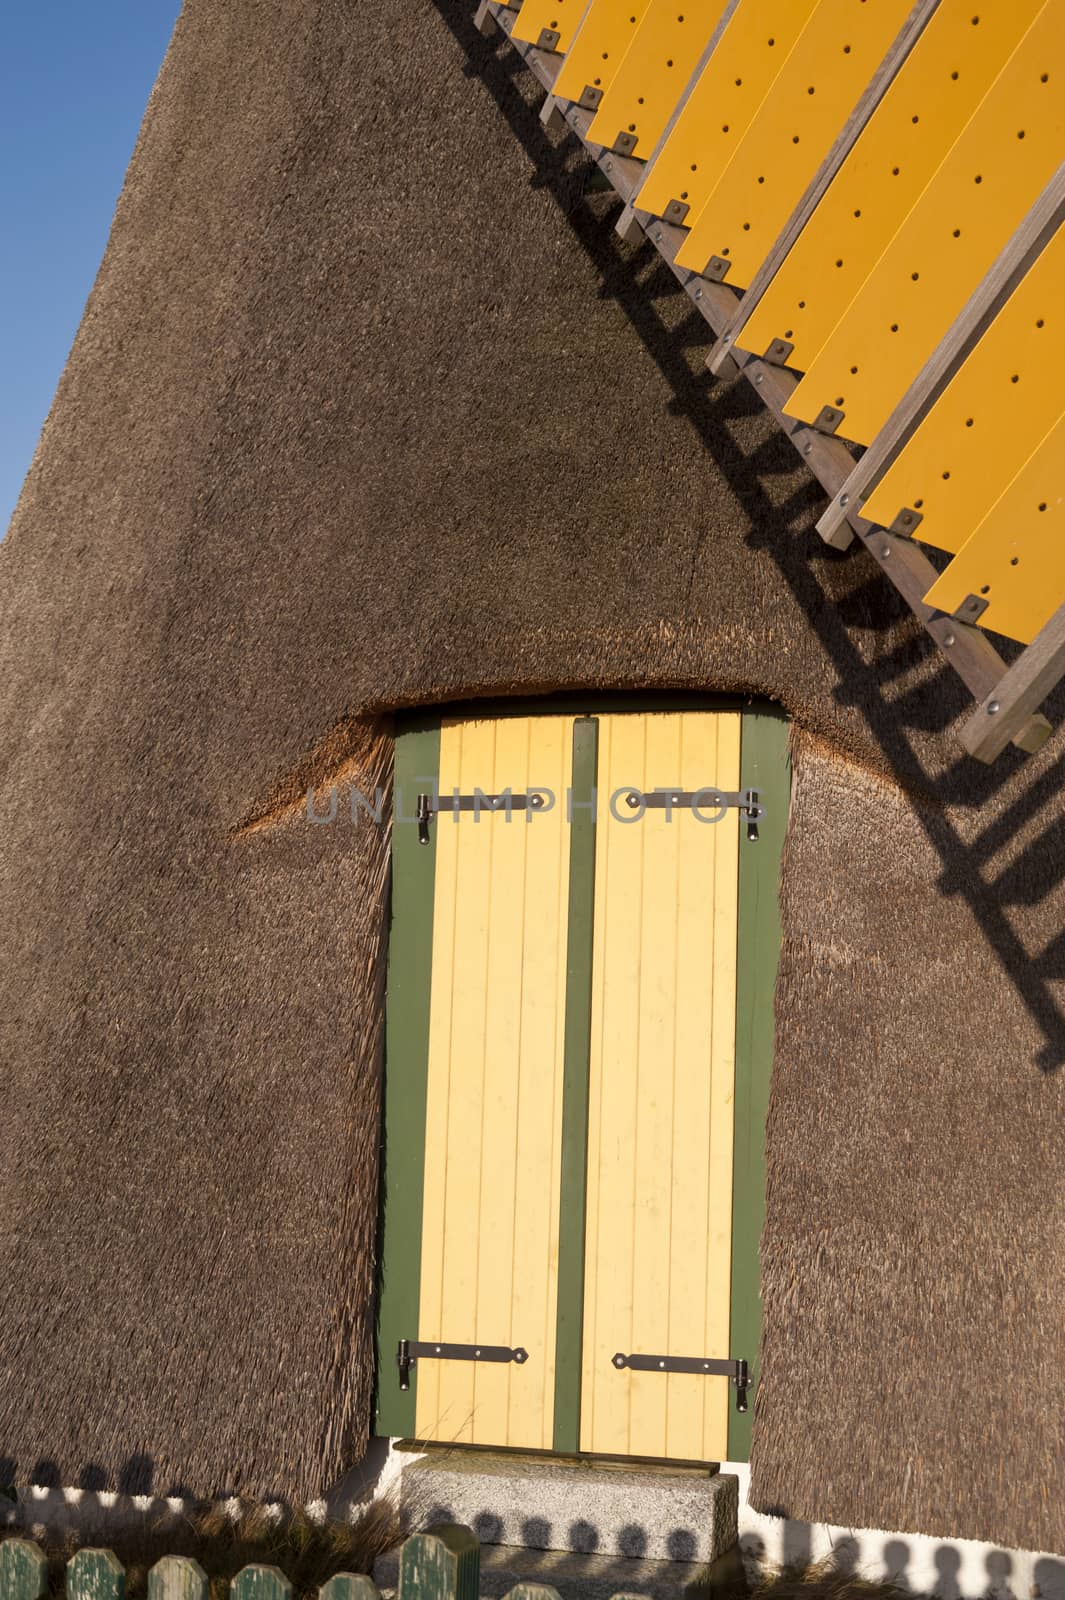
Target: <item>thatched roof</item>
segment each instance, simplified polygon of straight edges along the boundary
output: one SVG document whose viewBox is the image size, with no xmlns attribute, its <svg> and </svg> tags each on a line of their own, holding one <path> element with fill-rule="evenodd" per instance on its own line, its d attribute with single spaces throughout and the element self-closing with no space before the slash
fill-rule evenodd
<svg viewBox="0 0 1065 1600">
<path fill-rule="evenodd" d="M 617 242 L 608 201 L 583 195 L 583 169 L 542 130 L 514 64 L 473 35 L 466 0 L 376 5 L 188 0 L 149 109 L 104 264 L 0 561 L 0 1035 L 6 1078 L 0 1136 L 0 1450 L 21 1478 L 311 1495 L 357 1456 L 368 1426 L 385 847 L 373 831 L 309 827 L 298 815 L 308 773 L 378 780 L 389 763 L 388 710 L 402 705 L 575 686 L 691 685 L 779 698 L 800 723 L 769 1155 L 765 1377 L 756 1412 L 755 1501 L 796 1515 L 1054 1545 L 1064 1416 L 1060 1203 L 1062 834 L 1058 742 L 1024 768 L 1009 757 L 990 774 L 958 759 L 947 728 L 965 702 L 864 559 L 825 552 L 810 527 L 819 500 L 747 390 L 715 384 L 702 370 L 705 336 L 661 268 Z"/>
</svg>

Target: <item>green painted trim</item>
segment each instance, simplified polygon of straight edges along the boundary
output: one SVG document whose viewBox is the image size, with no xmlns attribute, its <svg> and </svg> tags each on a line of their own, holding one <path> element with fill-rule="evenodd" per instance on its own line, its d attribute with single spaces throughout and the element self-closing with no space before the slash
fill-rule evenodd
<svg viewBox="0 0 1065 1600">
<path fill-rule="evenodd" d="M 593 718 L 579 718 L 573 725 L 572 793 L 573 797 L 570 843 L 559 1232 L 558 1290 L 556 1330 L 553 1448 L 569 1455 L 579 1450 L 584 1284 L 585 1230 L 595 877 L 596 820 L 593 805 L 598 770 L 598 722 Z"/>
<path fill-rule="evenodd" d="M 395 746 L 395 794 L 402 803 L 393 822 L 390 935 L 385 1012 L 385 1049 L 376 1369 L 375 1429 L 376 1434 L 414 1435 L 417 1379 L 415 1367 L 408 1392 L 400 1392 L 394 1360 L 399 1338 L 418 1338 L 425 1131 L 436 848 L 436 829 L 430 830 L 430 845 L 419 845 L 414 817 L 416 793 L 432 790 L 438 781 L 440 752 L 439 718 L 397 734 Z"/>
<path fill-rule="evenodd" d="M 736 1063 L 730 1357 L 747 1359 L 756 1383 L 762 1318 L 759 1249 L 765 1211 L 765 1128 L 775 1035 L 774 996 L 781 938 L 778 898 L 781 859 L 790 799 L 790 768 L 787 745 L 788 725 L 784 713 L 768 706 L 742 715 L 740 789 L 757 788 L 766 807 L 758 842 L 749 842 L 741 820 L 738 919 Z M 753 1409 L 741 1416 L 730 1398 L 728 1460 L 749 1460 Z"/>
</svg>

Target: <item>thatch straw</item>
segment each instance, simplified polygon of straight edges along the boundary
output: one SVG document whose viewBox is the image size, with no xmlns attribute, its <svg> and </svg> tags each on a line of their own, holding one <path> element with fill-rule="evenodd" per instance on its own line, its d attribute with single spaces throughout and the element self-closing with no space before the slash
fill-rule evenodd
<svg viewBox="0 0 1065 1600">
<path fill-rule="evenodd" d="M 903 1595 L 912 1598 L 912 1590 L 892 1581 L 870 1579 L 841 1565 L 830 1556 L 822 1561 L 809 1564 L 790 1564 L 777 1568 L 767 1568 L 750 1589 L 750 1600 L 902 1600 Z"/>
<path fill-rule="evenodd" d="M 372 830 L 307 825 L 296 802 L 307 773 L 386 778 L 389 729 L 361 715 L 479 694 L 667 685 L 769 694 L 822 740 L 801 743 L 788 865 L 765 1261 L 766 1376 L 756 1413 L 755 1501 L 819 1520 L 960 1533 L 1034 1546 L 1059 1543 L 1064 1402 L 1061 1209 L 1063 824 L 1055 746 L 1019 774 L 1011 756 L 990 776 L 959 760 L 949 730 L 966 699 L 866 561 L 824 551 L 810 525 L 820 500 L 748 389 L 711 383 L 704 328 L 663 268 L 618 242 L 607 197 L 586 196 L 568 144 L 553 148 L 511 59 L 474 35 L 467 0 L 354 7 L 339 0 L 188 0 L 134 159 L 103 267 L 0 562 L 0 1054 L 6 1074 L 0 1133 L 0 1453 L 14 1478 L 311 1498 L 357 1457 L 368 1432 L 386 842 Z"/>
</svg>

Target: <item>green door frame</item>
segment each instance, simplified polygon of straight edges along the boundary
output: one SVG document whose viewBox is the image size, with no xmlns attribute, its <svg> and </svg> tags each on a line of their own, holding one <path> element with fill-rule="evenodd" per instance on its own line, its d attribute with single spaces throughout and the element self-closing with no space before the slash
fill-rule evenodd
<svg viewBox="0 0 1065 1600">
<path fill-rule="evenodd" d="M 741 845 L 738 914 L 736 1066 L 730 1354 L 746 1356 L 756 1384 L 761 1327 L 759 1248 L 765 1205 L 764 1139 L 774 1039 L 773 1002 L 780 942 L 777 890 L 790 795 L 786 715 L 776 707 L 715 695 L 598 695 L 466 704 L 401 717 L 397 726 L 391 906 L 386 1006 L 374 1432 L 412 1438 L 415 1434 L 417 1366 L 411 1371 L 409 1391 L 400 1391 L 394 1358 L 399 1339 L 418 1337 L 425 1114 L 426 1110 L 436 829 L 428 846 L 418 844 L 414 813 L 415 796 L 438 783 L 441 720 L 450 715 L 488 717 L 572 714 L 574 718 L 574 799 L 595 788 L 597 715 L 625 712 L 716 710 L 741 712 L 741 789 L 758 788 L 765 810 L 757 846 Z M 591 941 L 595 827 L 590 811 L 574 806 L 570 851 L 570 910 L 562 1150 L 562 1246 L 560 1250 L 554 1448 L 558 1453 L 577 1454 L 579 1437 L 579 1355 L 582 1335 L 583 1231 L 588 1068 Z M 749 1459 L 752 1416 L 729 1409 L 728 1460 Z"/>
<path fill-rule="evenodd" d="M 438 780 L 441 716 L 404 718 L 396 729 L 390 921 L 385 1012 L 385 1057 L 382 1111 L 377 1324 L 374 1417 L 374 1433 L 409 1436 L 415 1432 L 417 1368 L 412 1369 L 409 1391 L 400 1391 L 395 1356 L 400 1338 L 417 1338 L 419 1308 L 433 919 L 437 829 L 431 829 L 429 846 L 419 846 L 411 808 L 415 794 L 432 790 Z"/>
</svg>

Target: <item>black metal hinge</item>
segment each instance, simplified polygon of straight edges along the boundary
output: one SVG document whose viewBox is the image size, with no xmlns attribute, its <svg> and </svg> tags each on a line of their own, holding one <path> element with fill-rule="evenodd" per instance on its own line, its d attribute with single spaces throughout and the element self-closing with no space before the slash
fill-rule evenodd
<svg viewBox="0 0 1065 1600">
<path fill-rule="evenodd" d="M 731 808 L 738 809 L 747 819 L 747 838 L 753 842 L 758 840 L 758 822 L 765 814 L 758 789 L 730 792 L 708 787 L 694 792 L 660 786 L 653 791 L 647 792 L 632 790 L 624 795 L 624 804 L 630 809 L 665 809 L 671 812 L 675 809 L 708 812 L 716 811 L 722 813 Z"/>
<path fill-rule="evenodd" d="M 728 1376 L 736 1390 L 737 1411 L 744 1414 L 748 1409 L 748 1390 L 751 1383 L 746 1359 L 730 1360 L 710 1358 L 617 1353 L 611 1360 L 615 1368 L 662 1373 L 675 1373 L 708 1376 Z"/>
<path fill-rule="evenodd" d="M 401 1391 L 409 1390 L 410 1371 L 419 1358 L 523 1364 L 528 1358 L 528 1353 L 524 1348 L 483 1345 L 427 1342 L 400 1339 L 396 1356 Z"/>
<path fill-rule="evenodd" d="M 710 788 L 688 791 L 663 786 L 649 792 L 630 790 L 624 794 L 624 804 L 631 810 L 663 809 L 671 812 L 675 809 L 724 813 L 730 808 L 739 810 L 747 819 L 747 839 L 753 842 L 759 840 L 758 821 L 766 814 L 757 789 L 733 792 Z M 430 842 L 429 827 L 434 816 L 440 813 L 502 813 L 509 815 L 515 811 L 539 811 L 547 805 L 547 797 L 541 792 L 488 794 L 477 791 L 468 795 L 455 794 L 448 796 L 424 793 L 417 796 L 416 815 L 419 843 L 425 845 Z"/>
<path fill-rule="evenodd" d="M 429 843 L 429 825 L 434 815 L 442 812 L 503 813 L 509 815 L 512 811 L 539 810 L 546 806 L 546 798 L 542 793 L 516 794 L 506 791 L 499 794 L 486 794 L 476 790 L 472 795 L 453 795 L 419 794 L 417 798 L 416 815 L 419 843 L 425 845 Z"/>
</svg>

